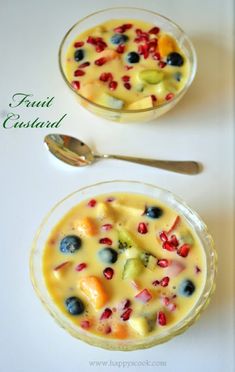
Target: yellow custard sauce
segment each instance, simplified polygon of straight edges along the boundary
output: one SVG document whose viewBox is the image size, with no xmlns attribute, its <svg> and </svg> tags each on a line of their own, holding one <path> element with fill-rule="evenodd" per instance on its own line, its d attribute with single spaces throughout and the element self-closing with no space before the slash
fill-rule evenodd
<svg viewBox="0 0 235 372">
<path fill-rule="evenodd" d="M 180 322 L 194 307 L 203 291 L 207 274 L 204 249 L 193 229 L 184 218 L 166 205 L 157 200 L 141 194 L 115 192 L 111 194 L 104 194 L 81 202 L 69 211 L 53 229 L 47 239 L 42 260 L 45 283 L 53 301 L 64 315 L 79 328 L 80 326 L 86 332 L 95 334 L 107 339 L 137 339 L 160 333 Z"/>
<path fill-rule="evenodd" d="M 190 75 L 190 62 L 181 49 L 176 39 L 171 35 L 156 25 L 135 19 L 112 19 L 87 30 L 78 35 L 68 48 L 65 69 L 65 75 L 72 88 L 84 97 L 97 104 L 114 109 L 134 110 L 150 108 L 164 103 L 171 100 L 185 87 Z"/>
</svg>

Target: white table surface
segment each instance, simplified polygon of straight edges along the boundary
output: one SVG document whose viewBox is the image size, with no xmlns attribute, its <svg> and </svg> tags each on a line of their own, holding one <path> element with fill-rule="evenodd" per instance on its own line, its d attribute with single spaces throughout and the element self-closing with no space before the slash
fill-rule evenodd
<svg viewBox="0 0 235 372">
<path fill-rule="evenodd" d="M 0 154 L 1 169 L 0 178 L 1 257 L 0 266 L 0 372 L 39 372 L 118 371 L 123 370 L 136 371 L 157 370 L 167 372 L 212 372 L 233 372 L 234 364 L 232 357 L 233 343 L 233 269 L 233 184 L 232 180 L 233 168 L 232 57 L 232 0 L 181 0 L 177 1 L 163 0 L 136 1 L 100 0 L 83 1 L 79 0 L 60 1 L 52 0 L 30 1 L 0 0 L 1 75 L 0 86 L 0 137 L 1 141 Z M 29 279 L 29 258 L 30 246 L 35 232 L 43 217 L 55 202 L 77 188 L 103 180 L 128 179 L 144 181 L 169 189 L 185 199 L 205 220 L 215 240 L 219 256 L 219 269 L 216 292 L 210 305 L 198 322 L 185 333 L 165 344 L 146 350 L 126 353 L 105 351 L 85 344 L 73 338 L 58 326 L 44 309 L 34 292 Z M 57 62 L 58 46 L 67 29 L 80 18 L 102 8 L 121 5 L 144 6 L 170 17 L 181 25 L 191 37 L 196 47 L 199 65 L 196 79 L 189 91 L 177 107 L 154 123 L 125 125 L 108 122 L 94 116 L 79 107 L 60 77 Z M 20 108 L 14 109 L 26 122 L 39 116 L 47 120 L 54 120 L 67 113 L 60 131 L 77 136 L 100 151 L 169 159 L 194 159 L 204 163 L 204 172 L 196 176 L 179 175 L 147 167 L 115 161 L 101 161 L 90 167 L 82 169 L 70 168 L 51 158 L 42 144 L 43 136 L 51 131 L 47 129 L 4 129 L 1 124 L 10 108 L 11 96 L 17 92 L 30 93 L 38 100 L 50 96 L 55 96 L 54 104 L 50 109 Z M 140 366 L 146 361 L 156 367 Z M 100 362 L 100 366 L 91 366 L 94 361 Z M 128 366 L 123 367 L 123 362 L 129 362 Z M 166 366 L 158 366 L 162 361 Z"/>
</svg>

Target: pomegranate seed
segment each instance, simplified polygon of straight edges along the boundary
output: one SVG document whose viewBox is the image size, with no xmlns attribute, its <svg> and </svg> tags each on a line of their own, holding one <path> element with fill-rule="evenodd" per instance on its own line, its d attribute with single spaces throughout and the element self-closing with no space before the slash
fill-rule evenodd
<svg viewBox="0 0 235 372">
<path fill-rule="evenodd" d="M 175 230 L 178 225 L 180 221 L 180 216 L 177 216 L 173 224 L 170 229 L 169 229 L 167 233 L 169 234 L 174 230 Z"/>
<path fill-rule="evenodd" d="M 105 224 L 101 226 L 101 229 L 104 231 L 108 231 L 112 229 L 113 225 L 111 224 Z"/>
<path fill-rule="evenodd" d="M 105 200 L 108 202 L 113 202 L 115 199 L 115 197 L 109 197 Z"/>
<path fill-rule="evenodd" d="M 84 68 L 90 65 L 90 62 L 86 61 L 88 62 L 85 62 L 79 65 L 78 67 L 80 68 Z"/>
<path fill-rule="evenodd" d="M 163 297 L 162 300 L 164 306 L 168 306 L 170 302 L 170 301 L 169 297 Z"/>
<path fill-rule="evenodd" d="M 106 47 L 102 44 L 98 44 L 95 49 L 97 53 L 98 53 L 102 52 L 105 48 Z"/>
<path fill-rule="evenodd" d="M 108 73 L 105 72 L 101 74 L 99 78 L 99 80 L 104 81 L 102 82 L 112 81 L 113 77 L 113 76 L 112 74 L 108 72 Z"/>
<path fill-rule="evenodd" d="M 106 326 L 108 327 L 105 327 L 104 332 L 106 334 L 108 334 L 112 332 L 112 330 L 110 326 Z"/>
<path fill-rule="evenodd" d="M 114 32 L 119 33 L 124 33 L 125 31 L 123 27 L 124 26 L 119 26 L 115 28 L 114 27 Z"/>
<path fill-rule="evenodd" d="M 78 90 L 80 89 L 80 82 L 78 81 L 72 81 L 71 86 L 72 84 L 73 89 Z"/>
<path fill-rule="evenodd" d="M 101 315 L 100 320 L 108 319 L 112 314 L 112 310 L 108 308 L 105 308 L 105 309 Z"/>
<path fill-rule="evenodd" d="M 179 242 L 176 236 L 174 235 L 172 235 L 170 239 L 169 243 L 175 245 L 173 246 L 178 247 L 179 243 Z"/>
<path fill-rule="evenodd" d="M 86 75 L 84 74 L 86 73 L 82 70 L 79 69 L 74 72 L 74 76 L 77 76 L 75 77 L 80 76 Z"/>
<path fill-rule="evenodd" d="M 107 62 L 107 58 L 103 57 L 100 58 L 96 60 L 95 59 L 95 64 L 98 66 L 102 66 L 103 65 Z"/>
<path fill-rule="evenodd" d="M 86 268 L 87 266 L 87 264 L 85 263 L 81 263 L 77 265 L 75 269 L 75 270 L 79 272 Z"/>
<path fill-rule="evenodd" d="M 113 276 L 114 272 L 114 270 L 110 267 L 108 267 L 103 270 L 103 274 L 107 280 L 111 280 Z"/>
<path fill-rule="evenodd" d="M 128 90 L 132 89 L 131 88 L 131 84 L 129 82 L 125 82 L 124 85 L 124 87 Z"/>
<path fill-rule="evenodd" d="M 131 66 L 126 65 L 124 66 L 125 70 L 128 70 L 126 71 L 133 69 L 134 67 L 135 66 Z"/>
<path fill-rule="evenodd" d="M 151 97 L 153 105 L 155 102 L 157 102 L 157 100 L 156 96 L 152 94 Z"/>
<path fill-rule="evenodd" d="M 159 33 L 160 32 L 160 28 L 158 27 L 154 27 L 152 28 L 147 32 L 150 34 L 154 34 L 155 35 Z"/>
<path fill-rule="evenodd" d="M 91 328 L 90 327 L 90 322 L 86 320 L 82 320 L 84 321 L 81 321 L 80 326 L 85 329 Z"/>
<path fill-rule="evenodd" d="M 125 45 L 124 44 L 120 44 L 116 49 L 116 52 L 120 54 L 124 53 L 125 49 Z"/>
<path fill-rule="evenodd" d="M 97 202 L 95 199 L 91 199 L 88 203 L 87 205 L 90 207 L 95 207 L 95 206 Z"/>
<path fill-rule="evenodd" d="M 165 249 L 169 251 L 174 251 L 176 248 L 174 245 L 167 241 L 168 242 L 164 242 L 163 245 L 163 249 Z"/>
<path fill-rule="evenodd" d="M 55 267 L 54 270 L 55 271 L 59 270 L 68 264 L 70 261 L 65 261 L 67 262 L 64 262 Z"/>
<path fill-rule="evenodd" d="M 155 286 L 156 286 L 160 284 L 160 281 L 158 280 L 156 280 L 151 283 Z"/>
<path fill-rule="evenodd" d="M 195 269 L 196 274 L 200 273 L 201 271 L 201 270 L 196 264 Z"/>
<path fill-rule="evenodd" d="M 158 319 L 158 324 L 162 326 L 165 326 L 167 324 L 166 317 L 164 313 L 165 312 L 159 311 L 157 321 Z"/>
<path fill-rule="evenodd" d="M 166 62 L 162 61 L 158 61 L 160 62 L 158 64 L 160 68 L 164 68 L 166 66 Z"/>
<path fill-rule="evenodd" d="M 94 37 L 88 36 L 87 43 L 94 45 L 96 44 L 96 39 Z"/>
<path fill-rule="evenodd" d="M 110 91 L 111 90 L 115 90 L 117 88 L 118 84 L 116 81 L 111 81 L 109 84 Z"/>
<path fill-rule="evenodd" d="M 141 234 L 146 234 L 148 231 L 147 225 L 145 223 L 141 222 L 140 224 L 139 222 L 138 228 L 138 232 Z"/>
<path fill-rule="evenodd" d="M 164 268 L 168 267 L 169 263 L 170 262 L 166 259 L 159 259 L 157 263 L 157 265 L 163 268 Z"/>
<path fill-rule="evenodd" d="M 81 47 L 85 44 L 84 43 L 83 41 L 79 41 L 81 42 L 76 42 L 74 43 L 74 47 L 77 48 Z"/>
<path fill-rule="evenodd" d="M 165 277 L 160 281 L 160 285 L 163 287 L 164 287 L 168 286 L 170 279 L 170 278 L 166 276 L 167 277 Z"/>
<path fill-rule="evenodd" d="M 129 299 L 125 299 L 122 304 L 122 309 L 126 309 L 130 307 L 131 303 Z"/>
<path fill-rule="evenodd" d="M 131 77 L 127 75 L 123 75 L 125 76 L 122 76 L 122 81 L 127 82 L 129 82 L 130 78 Z"/>
<path fill-rule="evenodd" d="M 142 30 L 138 28 L 138 29 L 135 30 L 135 31 L 138 36 L 142 34 L 144 32 Z"/>
<path fill-rule="evenodd" d="M 132 309 L 131 308 L 127 308 L 121 315 L 120 317 L 121 317 L 123 321 L 125 321 L 129 319 L 132 312 Z"/>
<path fill-rule="evenodd" d="M 159 61 L 161 57 L 159 53 L 154 53 L 153 55 L 153 59 Z"/>
<path fill-rule="evenodd" d="M 187 257 L 190 249 L 190 246 L 187 244 L 183 244 L 182 246 L 178 248 L 177 253 L 179 255 L 182 257 Z"/>
<path fill-rule="evenodd" d="M 167 101 L 168 101 L 174 98 L 174 93 L 168 93 L 165 98 Z"/>
<path fill-rule="evenodd" d="M 168 238 L 166 232 L 162 231 L 159 235 L 160 238 L 162 242 L 167 242 L 168 240 Z"/>
<path fill-rule="evenodd" d="M 112 240 L 110 238 L 106 237 L 105 238 L 101 238 L 99 241 L 100 244 L 108 245 L 112 245 Z"/>
<path fill-rule="evenodd" d="M 133 25 L 129 23 L 130 24 L 125 24 L 122 26 L 125 30 L 125 31 L 132 28 L 133 26 Z"/>
</svg>

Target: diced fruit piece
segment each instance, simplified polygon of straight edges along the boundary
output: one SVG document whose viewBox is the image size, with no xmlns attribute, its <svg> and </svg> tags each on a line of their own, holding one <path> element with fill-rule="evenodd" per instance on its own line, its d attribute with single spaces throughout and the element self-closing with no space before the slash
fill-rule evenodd
<svg viewBox="0 0 235 372">
<path fill-rule="evenodd" d="M 145 82 L 149 84 L 157 84 L 162 81 L 162 80 L 164 76 L 163 72 L 159 72 L 158 70 L 152 69 L 146 69 L 148 70 L 144 70 L 140 71 L 139 76 L 140 79 Z"/>
<path fill-rule="evenodd" d="M 187 279 L 187 280 L 182 281 L 179 287 L 179 294 L 185 297 L 189 297 L 193 294 L 195 290 L 195 286 L 193 282 L 192 281 Z"/>
<path fill-rule="evenodd" d="M 143 271 L 144 267 L 140 259 L 138 258 L 131 258 L 127 260 L 124 266 L 122 277 L 124 279 L 134 279 L 138 277 L 141 273 Z"/>
<path fill-rule="evenodd" d="M 115 50 L 111 49 L 106 49 L 100 53 L 101 57 L 106 59 L 106 63 L 108 61 L 114 60 L 112 59 L 120 58 L 120 56 Z"/>
<path fill-rule="evenodd" d="M 78 90 L 80 89 L 80 82 L 78 81 L 72 81 L 71 84 L 73 88 L 73 89 Z"/>
<path fill-rule="evenodd" d="M 166 314 L 165 316 L 164 312 L 160 311 L 159 311 L 157 319 L 159 325 L 164 326 L 167 324 Z"/>
<path fill-rule="evenodd" d="M 104 231 L 108 231 L 112 229 L 113 227 L 113 225 L 111 224 L 105 224 L 101 226 L 101 229 Z"/>
<path fill-rule="evenodd" d="M 155 35 L 159 33 L 160 32 L 160 28 L 156 26 L 152 28 L 147 32 L 150 34 L 154 34 Z"/>
<path fill-rule="evenodd" d="M 101 238 L 99 241 L 100 244 L 107 245 L 112 245 L 112 240 L 110 238 L 106 237 L 105 238 Z"/>
<path fill-rule="evenodd" d="M 149 326 L 148 322 L 146 318 L 142 316 L 131 317 L 129 321 L 130 326 L 139 334 L 143 336 L 147 335 L 149 332 Z"/>
<path fill-rule="evenodd" d="M 78 68 L 85 68 L 89 66 L 90 64 L 90 62 L 86 61 L 88 62 L 85 62 L 79 65 Z"/>
<path fill-rule="evenodd" d="M 109 89 L 113 91 L 114 89 L 115 91 L 118 85 L 118 82 L 113 80 L 113 81 L 110 82 L 108 86 L 109 86 Z"/>
<path fill-rule="evenodd" d="M 106 82 L 114 80 L 113 79 L 113 77 L 112 73 L 108 72 L 105 72 L 101 73 L 101 74 L 99 78 L 100 81 Z"/>
<path fill-rule="evenodd" d="M 156 267 L 157 262 L 157 258 L 153 255 L 148 252 L 141 252 L 140 254 L 140 258 L 144 266 L 150 270 L 153 271 Z"/>
<path fill-rule="evenodd" d="M 129 82 L 125 82 L 124 85 L 124 87 L 128 90 L 132 89 L 131 88 L 131 84 Z"/>
<path fill-rule="evenodd" d="M 173 92 L 169 92 L 165 97 L 166 101 L 168 101 L 174 98 L 174 93 Z"/>
<path fill-rule="evenodd" d="M 79 315 L 83 313 L 85 309 L 83 302 L 77 297 L 73 296 L 71 297 L 70 297 L 65 300 L 65 304 L 68 311 L 71 315 Z"/>
<path fill-rule="evenodd" d="M 148 289 L 144 289 L 135 296 L 136 299 L 142 301 L 140 302 L 146 303 L 152 299 L 152 295 L 149 291 Z"/>
<path fill-rule="evenodd" d="M 171 36 L 164 34 L 160 36 L 158 40 L 158 46 L 159 52 L 162 58 L 173 52 L 176 50 L 176 44 L 174 40 Z"/>
<path fill-rule="evenodd" d="M 89 329 L 91 325 L 89 321 L 87 320 L 83 320 L 80 322 L 80 326 L 84 329 Z"/>
<path fill-rule="evenodd" d="M 194 243 L 194 239 L 192 234 L 188 231 L 184 233 L 183 233 L 181 237 L 181 239 L 183 242 L 184 243 L 188 244 L 192 246 Z"/>
<path fill-rule="evenodd" d="M 80 237 L 73 235 L 68 235 L 61 240 L 60 245 L 60 251 L 65 254 L 72 254 L 74 253 L 81 248 L 82 242 Z"/>
<path fill-rule="evenodd" d="M 146 234 L 148 231 L 147 224 L 143 222 L 140 222 L 138 226 L 138 229 L 137 229 L 140 234 Z"/>
<path fill-rule="evenodd" d="M 114 270 L 110 267 L 108 267 L 103 270 L 103 274 L 107 280 L 111 280 L 114 274 Z"/>
<path fill-rule="evenodd" d="M 128 328 L 127 324 L 123 323 L 113 323 L 112 326 L 112 335 L 115 337 L 113 338 L 124 339 L 128 337 Z"/>
<path fill-rule="evenodd" d="M 129 319 L 132 313 L 132 309 L 131 308 L 127 308 L 121 315 L 120 318 L 124 321 L 130 320 Z"/>
<path fill-rule="evenodd" d="M 80 281 L 80 286 L 81 290 L 85 295 L 88 299 L 89 301 L 95 309 L 99 309 L 103 307 L 107 302 L 108 300 L 108 296 L 103 286 L 101 281 L 98 277 L 94 276 L 90 276 L 86 277 L 83 277 Z"/>
<path fill-rule="evenodd" d="M 139 110 L 153 107 L 153 103 L 151 97 L 152 96 L 148 96 L 148 97 L 143 98 L 136 101 L 132 103 L 127 106 L 128 110 Z"/>
<path fill-rule="evenodd" d="M 158 66 L 162 69 L 167 65 L 166 62 L 162 61 L 159 61 Z"/>
<path fill-rule="evenodd" d="M 83 46 L 84 44 L 84 42 L 82 41 L 78 41 L 74 43 L 74 47 L 76 48 L 79 48 Z"/>
<path fill-rule="evenodd" d="M 74 71 L 74 76 L 76 77 L 85 75 L 85 71 L 81 70 L 82 69 L 78 69 Z"/>
<path fill-rule="evenodd" d="M 179 272 L 181 272 L 185 269 L 185 265 L 182 263 L 176 260 L 172 260 L 166 270 L 167 275 L 171 277 L 175 277 L 181 273 Z"/>
<path fill-rule="evenodd" d="M 118 304 L 118 308 L 119 310 L 123 310 L 129 308 L 131 304 L 131 303 L 129 299 L 125 299 L 123 300 Z"/>
<path fill-rule="evenodd" d="M 84 57 L 85 55 L 84 50 L 82 49 L 77 49 L 74 54 L 74 60 L 77 62 L 81 61 Z"/>
<path fill-rule="evenodd" d="M 100 320 L 104 320 L 109 318 L 112 314 L 112 310 L 109 308 L 105 308 L 105 309 L 101 315 L 100 318 Z"/>
<path fill-rule="evenodd" d="M 170 279 L 167 275 L 166 277 L 162 278 L 160 282 L 160 284 L 163 288 L 164 287 L 168 286 Z"/>
<path fill-rule="evenodd" d="M 117 44 L 122 44 L 128 41 L 128 39 L 129 39 L 127 35 L 118 33 L 116 34 L 114 34 L 111 38 L 110 40 L 112 44 L 119 45 Z"/>
<path fill-rule="evenodd" d="M 132 63 L 138 63 L 140 59 L 140 58 L 139 54 L 133 51 L 128 53 L 126 58 L 128 63 L 134 64 Z"/>
<path fill-rule="evenodd" d="M 95 60 L 94 64 L 95 62 L 95 65 L 100 66 L 104 65 L 107 61 L 108 60 L 104 57 L 102 57 L 100 58 L 96 60 Z"/>
<path fill-rule="evenodd" d="M 159 259 L 157 263 L 157 265 L 161 267 L 161 268 L 165 268 L 168 267 L 169 263 L 170 262 L 166 259 Z"/>
<path fill-rule="evenodd" d="M 175 245 L 171 243 L 168 241 L 167 241 L 163 243 L 163 249 L 165 249 L 169 251 L 175 251 L 176 249 Z"/>
<path fill-rule="evenodd" d="M 124 101 L 110 95 L 106 93 L 104 93 L 97 99 L 97 103 L 101 105 L 115 109 L 122 109 L 123 105 L 124 105 Z M 109 83 L 113 83 L 113 80 L 112 82 Z"/>
<path fill-rule="evenodd" d="M 137 248 L 137 246 L 132 237 L 130 233 L 125 229 L 119 229 L 118 234 L 119 250 L 121 251 L 132 248 Z"/>
<path fill-rule="evenodd" d="M 118 254 L 117 251 L 112 248 L 107 247 L 102 249 L 98 252 L 98 255 L 101 261 L 105 263 L 114 263 L 116 262 L 118 258 Z"/>
<path fill-rule="evenodd" d="M 182 55 L 176 52 L 173 52 L 167 55 L 167 64 L 173 66 L 182 66 L 184 64 L 184 60 L 182 56 L 180 56 Z"/>
<path fill-rule="evenodd" d="M 153 219 L 157 219 L 161 217 L 163 215 L 163 211 L 162 208 L 155 206 L 151 206 L 147 208 L 146 208 L 145 212 L 146 216 Z"/>
<path fill-rule="evenodd" d="M 166 233 L 167 232 L 161 231 L 163 232 L 160 232 L 159 236 L 161 241 L 163 242 L 167 242 L 168 241 L 168 237 Z"/>
<path fill-rule="evenodd" d="M 95 236 L 98 232 L 97 226 L 94 220 L 90 217 L 85 217 L 81 219 L 79 219 L 74 221 L 73 225 L 76 230 L 83 236 Z"/>
<path fill-rule="evenodd" d="M 178 247 L 179 243 L 179 242 L 176 236 L 174 235 L 173 234 L 170 238 L 169 243 L 175 246 L 176 247 Z"/>
<path fill-rule="evenodd" d="M 190 249 L 190 245 L 188 244 L 184 244 L 177 249 L 177 254 L 181 256 L 182 257 L 187 257 L 189 253 Z"/>
<path fill-rule="evenodd" d="M 83 262 L 83 263 L 78 264 L 75 268 L 75 270 L 79 272 L 83 270 L 87 267 L 87 264 Z"/>
<path fill-rule="evenodd" d="M 92 208 L 95 207 L 95 206 L 97 202 L 95 199 L 91 199 L 91 201 L 90 199 L 87 205 Z"/>
</svg>

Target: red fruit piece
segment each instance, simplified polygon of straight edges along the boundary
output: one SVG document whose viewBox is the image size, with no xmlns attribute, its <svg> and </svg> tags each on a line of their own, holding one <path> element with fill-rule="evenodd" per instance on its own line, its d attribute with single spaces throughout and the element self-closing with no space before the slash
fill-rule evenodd
<svg viewBox="0 0 235 372">
<path fill-rule="evenodd" d="M 162 280 L 161 278 L 160 284 L 163 288 L 164 287 L 168 286 L 170 279 L 170 278 L 166 276 L 166 278 L 165 276 Z"/>
<path fill-rule="evenodd" d="M 123 75 L 125 76 L 122 76 L 122 81 L 127 82 L 129 82 L 130 78 L 131 77 L 127 75 Z"/>
<path fill-rule="evenodd" d="M 152 294 L 147 290 L 149 289 L 145 289 L 143 290 L 136 295 L 135 298 L 139 300 L 144 303 L 146 303 L 152 299 Z"/>
<path fill-rule="evenodd" d="M 101 315 L 100 320 L 104 320 L 109 318 L 112 314 L 112 310 L 108 308 L 105 308 L 105 309 Z"/>
<path fill-rule="evenodd" d="M 97 202 L 95 199 L 91 199 L 88 203 L 87 205 L 90 207 L 95 207 L 95 206 Z"/>
<path fill-rule="evenodd" d="M 104 231 L 108 231 L 112 229 L 113 225 L 111 224 L 105 224 L 101 226 L 101 229 Z"/>
<path fill-rule="evenodd" d="M 65 261 L 67 262 L 64 262 L 60 264 L 53 269 L 54 271 L 58 271 L 59 270 L 68 264 L 70 261 Z"/>
<path fill-rule="evenodd" d="M 167 309 L 171 312 L 173 312 L 176 308 L 176 304 L 172 303 L 170 303 L 167 305 Z"/>
<path fill-rule="evenodd" d="M 109 89 L 111 90 L 115 90 L 117 88 L 118 84 L 116 81 L 111 81 L 109 84 Z"/>
<path fill-rule="evenodd" d="M 163 243 L 163 249 L 165 249 L 169 251 L 174 251 L 176 248 L 174 245 L 167 241 Z"/>
<path fill-rule="evenodd" d="M 110 267 L 108 267 L 103 270 L 103 274 L 107 280 L 111 280 L 114 274 L 114 270 Z"/>
<path fill-rule="evenodd" d="M 146 234 L 148 231 L 147 225 L 143 222 L 140 222 L 138 226 L 138 232 L 141 234 Z"/>
<path fill-rule="evenodd" d="M 165 98 L 167 101 L 168 101 L 174 98 L 174 93 L 168 93 Z"/>
<path fill-rule="evenodd" d="M 75 270 L 79 272 L 86 268 L 87 266 L 87 264 L 85 263 L 82 263 L 78 264 L 75 268 Z"/>
<path fill-rule="evenodd" d="M 190 245 L 188 244 L 183 244 L 182 246 L 178 248 L 177 253 L 179 255 L 182 257 L 187 257 L 190 249 Z"/>
<path fill-rule="evenodd" d="M 83 46 L 84 44 L 84 42 L 82 41 L 78 41 L 80 42 L 75 42 L 74 45 L 75 48 L 78 48 Z"/>
<path fill-rule="evenodd" d="M 106 237 L 105 238 L 101 238 L 99 241 L 100 244 L 108 245 L 112 245 L 112 240 L 110 238 Z"/>
<path fill-rule="evenodd" d="M 72 81 L 71 84 L 73 88 L 73 89 L 78 90 L 80 89 L 80 82 L 78 81 Z"/>
<path fill-rule="evenodd" d="M 124 44 L 120 44 L 116 49 L 116 52 L 120 54 L 123 54 L 125 50 L 125 45 Z"/>
<path fill-rule="evenodd" d="M 160 32 L 160 28 L 158 27 L 154 27 L 152 28 L 147 32 L 150 34 L 154 34 L 155 35 L 159 33 Z"/>
<path fill-rule="evenodd" d="M 131 308 L 127 308 L 121 315 L 120 317 L 121 317 L 123 321 L 127 321 L 130 317 L 132 312 L 132 309 Z"/>
<path fill-rule="evenodd" d="M 168 306 L 170 304 L 170 300 L 169 297 L 163 297 L 162 300 L 162 302 L 164 306 Z"/>
<path fill-rule="evenodd" d="M 129 299 L 126 299 L 122 301 L 121 306 L 122 309 L 126 309 L 130 307 L 131 303 Z"/>
<path fill-rule="evenodd" d="M 179 244 L 179 242 L 176 236 L 174 235 L 172 235 L 169 241 L 169 243 L 174 245 L 176 248 Z"/>
<path fill-rule="evenodd" d="M 159 53 L 157 52 L 153 54 L 153 59 L 159 61 L 161 57 Z"/>
<path fill-rule="evenodd" d="M 164 312 L 160 311 L 159 311 L 157 319 L 159 325 L 164 326 L 167 324 L 166 316 L 165 316 Z"/>
<path fill-rule="evenodd" d="M 131 84 L 129 82 L 125 82 L 127 83 L 124 83 L 124 87 L 128 90 L 132 89 L 131 88 Z"/>
<path fill-rule="evenodd" d="M 108 72 L 109 73 L 104 72 L 100 75 L 99 80 L 100 80 L 104 82 L 111 81 L 112 81 L 113 77 L 113 76 L 112 74 Z"/>
<path fill-rule="evenodd" d="M 177 216 L 174 222 L 173 223 L 173 224 L 169 230 L 168 229 L 167 234 L 169 234 L 177 228 L 179 223 L 180 223 L 180 216 Z"/>
<path fill-rule="evenodd" d="M 156 286 L 160 284 L 160 281 L 158 280 L 156 280 L 151 283 L 155 286 Z"/>
<path fill-rule="evenodd" d="M 130 66 L 126 65 L 124 67 L 126 71 L 127 69 L 127 71 L 134 68 L 134 66 Z"/>
<path fill-rule="evenodd" d="M 156 96 L 152 94 L 151 97 L 151 98 L 153 105 L 156 101 L 157 103 L 157 99 Z"/>
<path fill-rule="evenodd" d="M 201 271 L 201 270 L 196 264 L 195 269 L 196 274 L 200 273 Z"/>
<path fill-rule="evenodd" d="M 87 320 L 82 320 L 80 324 L 81 327 L 85 329 L 91 328 L 90 327 L 90 322 Z"/>
<path fill-rule="evenodd" d="M 100 58 L 96 60 L 95 59 L 95 64 L 98 66 L 102 66 L 103 65 L 107 62 L 107 58 L 103 57 Z"/>
<path fill-rule="evenodd" d="M 94 45 L 96 44 L 96 39 L 94 37 L 88 36 L 87 43 Z"/>
<path fill-rule="evenodd" d="M 112 330 L 110 326 L 106 326 L 108 327 L 105 327 L 104 332 L 106 334 L 108 334 L 112 332 Z"/>
<path fill-rule="evenodd" d="M 168 237 L 166 233 L 167 232 L 162 231 L 159 235 L 161 241 L 163 242 L 167 242 L 168 241 Z"/>
<path fill-rule="evenodd" d="M 74 76 L 77 76 L 75 77 L 80 76 L 86 75 L 84 74 L 86 73 L 82 70 L 79 69 L 74 72 Z"/>
<path fill-rule="evenodd" d="M 163 268 L 164 268 L 168 267 L 169 263 L 170 262 L 166 259 L 159 259 L 157 263 L 157 265 Z"/>
<path fill-rule="evenodd" d="M 96 52 L 98 53 L 102 52 L 105 48 L 106 47 L 102 44 L 98 44 L 95 48 Z"/>
<path fill-rule="evenodd" d="M 79 65 L 78 67 L 80 68 L 84 68 L 89 66 L 90 64 L 90 62 L 86 61 L 88 62 L 85 62 Z"/>
<path fill-rule="evenodd" d="M 160 68 L 164 68 L 166 66 L 166 62 L 162 61 L 158 61 L 160 62 L 158 64 Z"/>
</svg>

